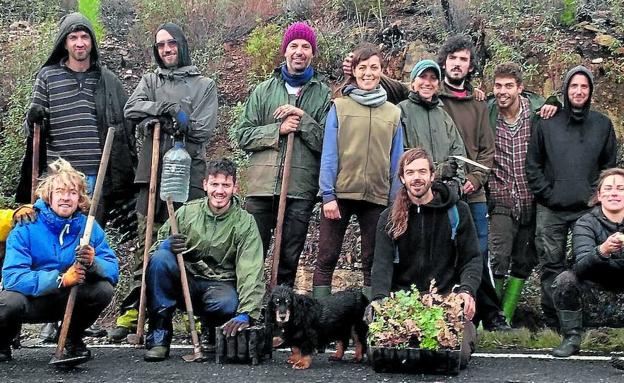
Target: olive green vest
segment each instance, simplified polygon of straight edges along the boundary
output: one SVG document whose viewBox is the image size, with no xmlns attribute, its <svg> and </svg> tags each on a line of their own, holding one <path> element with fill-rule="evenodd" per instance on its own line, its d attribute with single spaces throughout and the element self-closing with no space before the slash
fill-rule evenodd
<svg viewBox="0 0 624 383">
<path fill-rule="evenodd" d="M 338 122 L 338 171 L 335 190 L 338 199 L 362 200 L 381 205 L 387 206 L 392 176 L 390 172 L 390 160 L 393 138 L 400 120 L 400 112 L 399 108 L 388 102 L 377 108 L 362 106 L 347 96 L 334 100 Z"/>
</svg>

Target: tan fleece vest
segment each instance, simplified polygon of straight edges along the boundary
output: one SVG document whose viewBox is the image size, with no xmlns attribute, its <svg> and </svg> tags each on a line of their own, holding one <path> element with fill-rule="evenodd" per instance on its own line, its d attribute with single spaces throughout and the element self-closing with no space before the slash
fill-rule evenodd
<svg viewBox="0 0 624 383">
<path fill-rule="evenodd" d="M 338 199 L 362 200 L 381 205 L 387 206 L 391 182 L 390 165 L 390 159 L 393 137 L 396 131 L 400 118 L 400 112 L 399 108 L 388 102 L 377 108 L 372 108 L 360 105 L 347 96 L 333 100 L 336 107 L 338 123 L 338 171 L 335 190 Z"/>
</svg>

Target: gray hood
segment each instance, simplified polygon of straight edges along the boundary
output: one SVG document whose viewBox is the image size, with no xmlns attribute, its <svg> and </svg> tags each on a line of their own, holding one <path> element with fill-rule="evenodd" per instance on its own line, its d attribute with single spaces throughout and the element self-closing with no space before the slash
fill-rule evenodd
<svg viewBox="0 0 624 383">
<path fill-rule="evenodd" d="M 580 65 L 569 70 L 565 76 L 562 88 L 564 103 L 563 108 L 568 111 L 573 118 L 577 120 L 583 120 L 586 115 L 588 114 L 591 107 L 591 103 L 594 87 L 594 79 L 590 69 Z M 568 95 L 568 89 L 573 76 L 579 73 L 585 75 L 588 79 L 590 88 L 589 97 L 583 108 L 579 110 L 572 107 Z"/>
</svg>

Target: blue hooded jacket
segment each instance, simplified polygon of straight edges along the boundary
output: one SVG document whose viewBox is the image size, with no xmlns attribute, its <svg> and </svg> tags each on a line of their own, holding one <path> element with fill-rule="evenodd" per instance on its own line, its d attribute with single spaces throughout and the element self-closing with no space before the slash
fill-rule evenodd
<svg viewBox="0 0 624 383">
<path fill-rule="evenodd" d="M 59 217 L 43 200 L 38 199 L 34 205 L 38 212 L 38 218 L 34 223 L 19 225 L 12 230 L 7 239 L 6 246 L 6 256 L 2 272 L 3 290 L 19 292 L 27 296 L 40 296 L 51 292 L 58 288 L 58 276 L 65 272 L 75 261 L 75 252 L 85 227 L 87 219 L 85 215 L 78 212 L 67 218 Z M 90 244 L 95 250 L 95 256 L 94 263 L 87 273 L 87 280 L 93 278 L 106 280 L 115 285 L 118 280 L 119 269 L 116 255 L 107 243 L 104 231 L 95 221 L 90 240 Z"/>
</svg>

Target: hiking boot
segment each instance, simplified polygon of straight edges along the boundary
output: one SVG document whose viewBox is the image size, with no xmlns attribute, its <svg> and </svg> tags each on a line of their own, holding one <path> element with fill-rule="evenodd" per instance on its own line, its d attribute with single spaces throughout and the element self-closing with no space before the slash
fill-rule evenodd
<svg viewBox="0 0 624 383">
<path fill-rule="evenodd" d="M 107 332 L 99 325 L 94 323 L 83 332 L 85 336 L 94 337 L 103 337 L 107 335 Z"/>
<path fill-rule="evenodd" d="M 155 346 L 148 350 L 144 356 L 144 360 L 148 362 L 151 362 L 162 361 L 168 358 L 169 356 L 169 346 Z"/>
<path fill-rule="evenodd" d="M 551 354 L 556 357 L 567 357 L 579 353 L 580 349 L 582 328 L 582 311 L 580 310 L 576 311 L 558 310 L 558 314 L 562 332 L 564 335 L 562 342 L 557 348 L 554 348 Z"/>
<path fill-rule="evenodd" d="M 483 320 L 483 328 L 487 331 L 511 331 L 512 329 L 507 323 L 503 314 L 497 313 L 488 321 Z"/>
<path fill-rule="evenodd" d="M 40 332 L 40 338 L 43 343 L 56 343 L 58 338 L 59 328 L 57 322 L 52 322 L 50 323 L 46 323 L 42 325 Z"/>
<path fill-rule="evenodd" d="M 91 351 L 87 348 L 85 344 L 81 338 L 75 339 L 68 339 L 68 343 L 65 346 L 66 357 L 67 356 L 71 358 L 76 357 L 84 357 L 90 359 L 92 358 Z"/>
<path fill-rule="evenodd" d="M 120 343 L 125 340 L 130 333 L 134 333 L 137 329 L 132 329 L 125 327 L 118 326 L 113 329 L 108 331 L 107 336 L 108 340 L 114 343 Z"/>
<path fill-rule="evenodd" d="M 0 348 L 0 362 L 4 362 L 12 360 L 12 356 L 10 347 L 6 346 L 8 347 L 4 347 Z"/>
</svg>

